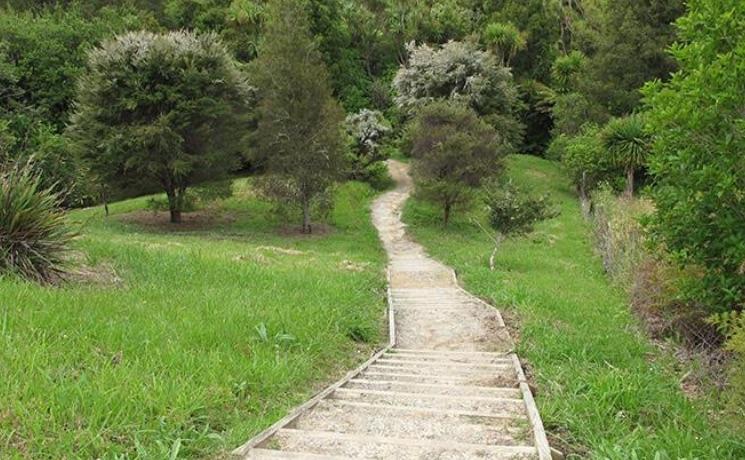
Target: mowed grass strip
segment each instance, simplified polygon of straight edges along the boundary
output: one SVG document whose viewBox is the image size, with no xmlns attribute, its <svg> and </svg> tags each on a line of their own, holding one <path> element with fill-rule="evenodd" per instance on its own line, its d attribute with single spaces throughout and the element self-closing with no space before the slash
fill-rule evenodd
<svg viewBox="0 0 745 460">
<path fill-rule="evenodd" d="M 178 458 L 218 458 L 282 416 L 287 410 L 367 357 L 384 336 L 385 257 L 367 211 L 374 193 L 364 184 L 349 183 L 336 190 L 336 207 L 330 217 L 331 226 L 318 235 L 300 236 L 272 212 L 270 205 L 255 199 L 246 180 L 237 182 L 239 193 L 210 211 L 208 220 L 175 233 L 167 225 L 142 225 L 130 217 L 151 221 L 144 209 L 146 197 L 113 204 L 107 220 L 100 208 L 73 212 L 73 218 L 82 224 L 82 235 L 77 243 L 89 280 L 56 287 L 44 287 L 15 279 L 0 279 L 0 458 L 166 458 L 177 453 Z"/>
<path fill-rule="evenodd" d="M 600 259 L 593 251 L 589 224 L 582 218 L 578 202 L 565 176 L 555 163 L 529 156 L 515 155 L 508 159 L 508 175 L 519 185 L 536 194 L 549 192 L 562 213 L 559 217 L 540 224 L 534 234 L 505 242 L 497 254 L 495 272 L 488 269 L 488 259 L 493 247 L 483 231 L 471 223 L 471 219 L 486 220 L 483 207 L 466 214 L 456 214 L 450 226 L 443 230 L 440 210 L 419 200 L 410 200 L 403 216 L 412 234 L 434 256 L 455 267 L 466 287 L 506 311 L 508 323 L 519 328 L 519 355 L 529 363 L 531 373 L 538 386 L 537 402 L 553 444 L 570 454 L 570 458 L 718 458 L 745 458 L 745 434 L 728 428 L 717 416 L 718 401 L 712 396 L 700 395 L 694 401 L 683 394 L 680 383 L 685 371 L 670 356 L 651 344 L 630 312 L 625 294 L 613 287 L 604 273 Z"/>
</svg>

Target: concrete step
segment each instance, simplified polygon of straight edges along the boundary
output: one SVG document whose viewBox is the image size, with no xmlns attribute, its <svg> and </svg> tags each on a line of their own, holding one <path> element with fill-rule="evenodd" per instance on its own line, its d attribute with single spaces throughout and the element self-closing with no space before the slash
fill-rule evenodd
<svg viewBox="0 0 745 460">
<path fill-rule="evenodd" d="M 416 383 L 420 382 L 440 384 L 485 386 L 506 387 L 515 387 L 518 383 L 515 371 L 496 373 L 492 375 L 442 375 L 409 373 L 405 370 L 375 369 L 369 368 L 361 373 L 359 377 L 368 380 L 379 380 L 403 382 L 412 382 Z"/>
<path fill-rule="evenodd" d="M 334 399 L 338 399 L 383 404 L 440 409 L 471 411 L 488 414 L 511 415 L 525 411 L 525 405 L 522 399 L 467 396 L 458 396 L 423 394 L 386 391 L 358 390 L 339 388 L 330 397 Z"/>
<path fill-rule="evenodd" d="M 304 452 L 293 452 L 270 449 L 256 448 L 250 450 L 248 454 L 242 458 L 248 460 L 252 459 L 259 460 L 274 460 L 279 459 L 296 460 L 348 460 L 348 457 L 331 455 L 315 454 Z"/>
<path fill-rule="evenodd" d="M 387 359 L 409 360 L 435 362 L 444 364 L 451 363 L 474 363 L 478 364 L 485 363 L 497 363 L 512 362 L 512 358 L 506 353 L 494 356 L 485 356 L 474 353 L 472 354 L 454 355 L 446 353 L 436 353 L 428 354 L 407 352 L 395 351 L 390 351 L 381 357 Z"/>
<path fill-rule="evenodd" d="M 316 454 L 333 455 L 359 459 L 386 459 L 409 460 L 442 459 L 524 460 L 537 458 L 537 450 L 531 446 L 511 446 L 483 445 L 427 440 L 409 439 L 318 431 L 282 429 L 274 436 L 273 443 L 283 451 L 298 452 L 306 452 Z"/>
<path fill-rule="evenodd" d="M 356 378 L 344 385 L 343 388 L 362 390 L 391 391 L 414 393 L 447 395 L 458 396 L 477 396 L 518 399 L 522 398 L 521 392 L 515 388 L 501 388 L 485 386 L 445 384 L 436 384 L 421 382 L 403 382 L 379 380 L 369 380 Z"/>
<path fill-rule="evenodd" d="M 376 364 L 390 366 L 442 369 L 453 369 L 487 370 L 485 371 L 499 370 L 507 368 L 515 368 L 511 360 L 506 359 L 491 363 L 443 361 L 412 359 L 407 359 L 400 357 L 394 357 L 384 356 L 374 362 Z"/>
<path fill-rule="evenodd" d="M 405 412 L 393 410 L 384 405 L 353 406 L 342 404 L 338 401 L 329 400 L 321 402 L 309 412 L 300 417 L 291 428 L 307 430 L 315 430 L 401 438 L 426 439 L 488 445 L 528 445 L 532 443 L 530 426 L 526 419 L 493 418 L 453 413 L 427 412 Z"/>
<path fill-rule="evenodd" d="M 377 361 L 368 367 L 369 371 L 388 371 L 393 373 L 397 372 L 410 374 L 423 375 L 463 376 L 482 376 L 489 377 L 502 374 L 506 375 L 515 373 L 514 365 L 492 365 L 495 367 L 486 368 L 465 366 L 467 367 L 450 367 L 438 365 L 414 365 L 416 366 L 385 362 L 379 364 Z"/>
</svg>

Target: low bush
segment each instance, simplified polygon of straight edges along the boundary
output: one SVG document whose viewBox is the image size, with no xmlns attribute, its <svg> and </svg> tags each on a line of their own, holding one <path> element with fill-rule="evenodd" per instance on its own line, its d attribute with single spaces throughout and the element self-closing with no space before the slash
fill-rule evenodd
<svg viewBox="0 0 745 460">
<path fill-rule="evenodd" d="M 69 243 L 74 236 L 60 207 L 62 201 L 60 196 L 51 189 L 43 187 L 41 178 L 33 172 L 33 166 L 29 162 L 8 167 L 0 173 L 0 273 L 14 273 L 35 281 L 48 282 L 58 279 L 62 272 Z"/>
<path fill-rule="evenodd" d="M 489 215 L 489 223 L 492 228 L 505 238 L 514 235 L 520 235 L 532 232 L 536 223 L 555 216 L 556 212 L 552 209 L 547 196 L 533 197 L 511 182 L 500 185 L 490 184 L 485 189 L 485 199 Z"/>
</svg>

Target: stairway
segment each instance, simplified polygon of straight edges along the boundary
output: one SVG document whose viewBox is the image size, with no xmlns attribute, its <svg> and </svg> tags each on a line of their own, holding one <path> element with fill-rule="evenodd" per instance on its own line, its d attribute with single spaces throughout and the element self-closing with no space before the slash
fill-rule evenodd
<svg viewBox="0 0 745 460">
<path fill-rule="evenodd" d="M 373 208 L 373 219 L 389 256 L 389 344 L 364 364 L 299 407 L 285 418 L 234 451 L 235 456 L 246 459 L 501 459 L 551 459 L 551 453 L 539 415 L 509 334 L 498 310 L 460 288 L 452 269 L 428 257 L 422 247 L 407 238 L 400 217 L 401 208 L 411 189 L 406 166 L 392 161 L 389 166 L 400 187 L 378 199 Z"/>
</svg>

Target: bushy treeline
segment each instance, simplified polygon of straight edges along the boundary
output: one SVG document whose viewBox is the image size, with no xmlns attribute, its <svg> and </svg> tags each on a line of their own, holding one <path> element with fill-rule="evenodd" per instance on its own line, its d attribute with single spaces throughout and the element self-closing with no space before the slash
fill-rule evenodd
<svg viewBox="0 0 745 460">
<path fill-rule="evenodd" d="M 596 195 L 594 218 L 609 271 L 626 273 L 633 292 L 649 298 L 634 301 L 651 305 L 676 318 L 679 330 L 671 332 L 708 346 L 728 337 L 731 349 L 744 353 L 741 343 L 745 302 L 745 166 L 743 159 L 742 92 L 745 87 L 745 45 L 745 4 L 736 0 L 688 1 L 684 10 L 681 2 L 612 2 L 596 10 L 585 2 L 575 12 L 569 49 L 553 63 L 552 76 L 557 93 L 554 108 L 554 137 L 547 154 L 562 160 L 583 199 Z M 635 192 L 644 195 L 646 213 L 640 218 L 637 201 L 629 201 Z M 612 205 L 609 191 L 624 191 L 625 198 Z M 722 334 L 718 340 L 710 334 L 715 326 Z M 742 368 L 738 372 L 736 388 L 741 388 Z"/>
</svg>

